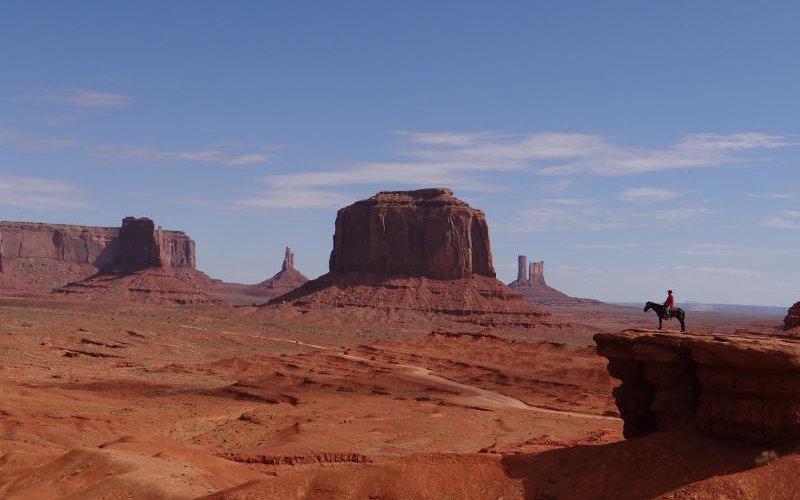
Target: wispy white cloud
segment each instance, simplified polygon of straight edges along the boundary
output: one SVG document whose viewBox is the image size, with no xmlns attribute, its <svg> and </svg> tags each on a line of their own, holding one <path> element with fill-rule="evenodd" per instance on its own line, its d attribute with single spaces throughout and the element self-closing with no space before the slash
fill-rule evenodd
<svg viewBox="0 0 800 500">
<path fill-rule="evenodd" d="M 713 211 L 701 206 L 683 206 L 672 209 L 631 211 L 606 207 L 587 199 L 544 199 L 517 213 L 513 227 L 513 231 L 527 231 L 543 229 L 580 229 L 597 230 L 620 229 L 636 226 L 650 226 L 654 220 L 664 224 L 672 224 L 695 218 L 710 216 Z"/>
<path fill-rule="evenodd" d="M 673 190 L 649 187 L 642 187 L 638 188 L 631 188 L 626 190 L 621 193 L 620 198 L 625 201 L 637 203 L 650 203 L 663 202 L 673 200 L 681 196 L 681 193 Z"/>
<path fill-rule="evenodd" d="M 71 209 L 88 208 L 88 204 L 83 200 L 82 192 L 72 183 L 41 178 L 2 175 L 0 179 L 0 204 L 30 210 Z"/>
<path fill-rule="evenodd" d="M 556 182 L 548 184 L 542 187 L 542 191 L 546 193 L 556 194 L 565 192 L 573 185 L 573 181 L 570 179 L 562 179 Z"/>
<path fill-rule="evenodd" d="M 443 185 L 463 190 L 494 191 L 501 189 L 497 177 L 499 173 L 524 171 L 544 175 L 628 175 L 678 169 L 721 167 L 753 158 L 751 152 L 791 146 L 798 143 L 783 136 L 752 132 L 733 134 L 710 133 L 687 135 L 671 146 L 650 149 L 618 145 L 599 135 L 568 133 L 503 134 L 490 131 L 468 132 L 426 132 L 404 131 L 397 134 L 403 139 L 398 148 L 404 159 L 400 161 L 363 163 L 334 169 L 315 170 L 273 175 L 261 180 L 268 186 L 265 195 L 271 199 L 281 199 L 280 190 L 310 190 L 317 193 L 326 192 L 331 199 L 344 186 L 373 185 L 382 190 L 397 186 L 412 187 Z M 679 193 L 663 189 L 640 188 L 623 193 L 623 199 L 630 201 L 668 201 L 678 197 Z M 680 212 L 666 211 L 655 214 L 658 219 L 680 219 L 703 213 L 697 208 Z M 559 193 L 572 186 L 572 178 L 543 186 L 544 192 Z M 549 210 L 551 217 L 569 219 L 573 215 Z"/>
<path fill-rule="evenodd" d="M 710 215 L 712 212 L 708 208 L 700 206 L 690 206 L 681 208 L 658 210 L 654 211 L 651 215 L 655 220 L 670 222 L 679 222 L 694 219 L 701 217 Z"/>
<path fill-rule="evenodd" d="M 751 198 L 764 199 L 772 199 L 777 200 L 790 199 L 796 197 L 796 193 L 792 192 L 771 192 L 769 193 L 748 193 L 747 196 Z"/>
<path fill-rule="evenodd" d="M 779 215 L 764 218 L 760 224 L 762 227 L 786 229 L 800 229 L 800 211 L 792 210 L 782 211 Z"/>
<path fill-rule="evenodd" d="M 641 245 L 637 243 L 592 243 L 588 244 L 578 244 L 574 245 L 575 248 L 585 250 L 612 251 L 616 251 L 630 249 L 636 249 L 641 248 Z"/>
<path fill-rule="evenodd" d="M 771 247 L 764 247 L 711 243 L 701 243 L 699 244 L 690 244 L 678 250 L 679 254 L 698 256 L 721 257 L 731 256 L 732 257 L 752 257 L 765 256 L 784 255 L 800 253 L 800 249 L 779 248 Z"/>
<path fill-rule="evenodd" d="M 742 268 L 720 267 L 690 266 L 681 265 L 671 267 L 672 270 L 694 275 L 701 274 L 715 276 L 725 276 L 739 278 L 747 278 L 747 279 L 763 277 L 763 273 L 749 269 Z"/>
<path fill-rule="evenodd" d="M 78 141 L 73 139 L 45 137 L 38 136 L 9 129 L 4 130 L 0 129 L 0 146 L 4 146 L 11 147 L 28 151 L 38 151 L 36 152 L 69 149 L 78 145 Z"/>
<path fill-rule="evenodd" d="M 129 95 L 124 94 L 82 89 L 69 89 L 60 91 L 44 94 L 42 99 L 72 107 L 83 108 L 121 108 L 126 106 L 131 103 L 132 99 Z"/>
<path fill-rule="evenodd" d="M 313 209 L 341 207 L 355 201 L 350 197 L 332 192 L 310 189 L 287 189 L 270 191 L 249 196 L 234 202 L 234 207 L 244 209 L 276 209 L 280 208 L 293 209 Z"/>
<path fill-rule="evenodd" d="M 213 149 L 190 151 L 180 151 L 162 150 L 151 148 L 127 147 L 115 147 L 105 146 L 97 150 L 98 155 L 105 160 L 113 162 L 152 161 L 177 160 L 189 162 L 214 163 L 235 166 L 245 166 L 263 163 L 276 156 L 271 153 L 236 153 L 218 149 Z"/>
</svg>

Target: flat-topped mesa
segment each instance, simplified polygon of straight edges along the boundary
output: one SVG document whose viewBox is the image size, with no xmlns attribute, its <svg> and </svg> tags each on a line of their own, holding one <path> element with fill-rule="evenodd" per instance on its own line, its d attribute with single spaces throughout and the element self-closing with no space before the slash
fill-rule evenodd
<svg viewBox="0 0 800 500">
<path fill-rule="evenodd" d="M 426 277 L 436 279 L 460 279 L 470 277 L 474 274 L 491 277 L 496 276 L 492 262 L 487 222 L 483 213 L 454 197 L 451 189 L 433 188 L 410 191 L 397 191 L 383 192 L 339 210 L 336 218 L 334 240 L 329 266 L 331 273 L 366 273 L 387 276 L 410 277 Z"/>
<path fill-rule="evenodd" d="M 620 333 L 601 333 L 594 336 L 599 354 L 609 359 L 608 368 L 610 374 L 623 382 L 614 391 L 614 396 L 624 423 L 624 436 L 631 438 L 670 428 L 693 427 L 706 435 L 767 444 L 781 444 L 800 443 L 800 340 L 782 337 L 736 335 L 726 336 L 666 333 L 649 330 L 628 330 Z"/>
<path fill-rule="evenodd" d="M 442 188 L 383 192 L 339 210 L 337 215 L 330 262 L 330 272 L 286 294 L 272 300 L 270 304 L 289 304 L 303 311 L 320 310 L 342 311 L 351 316 L 358 316 L 357 310 L 368 310 L 367 314 L 393 315 L 400 311 L 412 311 L 437 320 L 441 318 L 485 326 L 536 327 L 547 313 L 527 302 L 495 278 L 487 223 L 483 212 L 454 197 L 451 190 Z"/>
<path fill-rule="evenodd" d="M 118 238 L 118 249 L 115 260 L 115 266 L 131 268 L 166 267 L 182 267 L 195 268 L 195 248 L 194 241 L 183 233 L 174 231 L 165 231 L 160 228 L 156 228 L 154 222 L 148 218 L 137 218 L 129 216 L 123 219 Z"/>
<path fill-rule="evenodd" d="M 784 320 L 784 326 L 785 330 L 791 330 L 800 327 L 800 302 L 797 302 L 790 308 Z"/>
</svg>

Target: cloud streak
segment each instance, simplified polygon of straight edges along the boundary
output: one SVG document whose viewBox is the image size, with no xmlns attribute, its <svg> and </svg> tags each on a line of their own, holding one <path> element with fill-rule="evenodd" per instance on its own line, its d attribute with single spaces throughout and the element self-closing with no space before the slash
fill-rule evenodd
<svg viewBox="0 0 800 500">
<path fill-rule="evenodd" d="M 28 210 L 81 209 L 88 208 L 88 204 L 83 201 L 81 192 L 75 185 L 71 183 L 40 178 L 13 176 L 0 176 L 0 205 L 11 206 Z"/>
<path fill-rule="evenodd" d="M 71 89 L 44 95 L 45 100 L 71 107 L 90 109 L 109 109 L 126 107 L 132 102 L 132 98 L 124 94 L 99 91 L 82 89 Z"/>
<path fill-rule="evenodd" d="M 98 149 L 97 154 L 103 159 L 110 162 L 163 161 L 175 160 L 189 162 L 212 163 L 234 166 L 246 166 L 264 163 L 276 156 L 271 153 L 234 153 L 219 149 L 211 149 L 191 151 L 180 151 L 162 150 L 151 148 L 123 147 L 114 147 L 106 146 Z"/>
<path fill-rule="evenodd" d="M 262 196 L 274 200 L 282 199 L 281 191 L 327 193 L 329 199 L 346 186 L 374 185 L 380 189 L 389 189 L 396 186 L 411 187 L 446 185 L 463 190 L 494 191 L 501 189 L 497 179 L 498 174 L 523 171 L 545 176 L 599 175 L 604 176 L 632 175 L 680 169 L 713 168 L 739 164 L 753 158 L 753 153 L 797 145 L 794 140 L 783 136 L 754 132 L 731 134 L 707 133 L 686 135 L 670 146 L 650 149 L 615 144 L 602 136 L 589 134 L 544 132 L 528 134 L 502 134 L 490 131 L 468 132 L 426 132 L 404 131 L 397 134 L 402 139 L 397 151 L 404 158 L 399 161 L 362 163 L 335 169 L 313 170 L 269 176 L 261 180 L 267 187 Z M 678 197 L 679 193 L 662 189 L 642 187 L 629 190 L 621 195 L 625 201 L 668 201 Z M 542 186 L 545 192 L 560 193 L 572 186 L 572 177 Z M 663 212 L 655 215 L 662 220 L 685 217 L 678 212 Z M 696 209 L 692 212 L 684 212 L 686 217 L 701 213 Z"/>
</svg>

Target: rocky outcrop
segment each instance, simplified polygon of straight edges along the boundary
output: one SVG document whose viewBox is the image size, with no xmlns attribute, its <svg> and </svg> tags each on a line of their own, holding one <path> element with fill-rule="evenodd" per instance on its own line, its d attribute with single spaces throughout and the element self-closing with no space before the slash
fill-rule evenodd
<svg viewBox="0 0 800 500">
<path fill-rule="evenodd" d="M 52 290 L 67 297 L 100 301 L 137 301 L 155 303 L 195 304 L 215 302 L 198 284 L 212 282 L 209 278 L 195 270 L 194 242 L 185 233 L 157 228 L 151 219 L 127 217 L 120 228 L 110 228 L 22 223 L 3 223 L 4 242 L 10 241 L 15 251 L 7 261 L 14 274 L 6 282 L 18 290 L 47 291 Z"/>
<path fill-rule="evenodd" d="M 270 298 L 276 297 L 287 293 L 299 287 L 308 281 L 306 277 L 294 267 L 294 254 L 289 247 L 286 247 L 284 259 L 280 271 L 270 278 L 254 285 L 243 287 L 240 293 L 251 296 Z"/>
<path fill-rule="evenodd" d="M 784 324 L 785 330 L 789 330 L 794 329 L 800 327 L 800 302 L 797 302 L 790 308 L 784 320 Z"/>
<path fill-rule="evenodd" d="M 194 242 L 183 232 L 157 230 L 149 219 L 125 218 L 121 228 L 21 222 L 0 222 L 0 232 L 3 242 L 3 276 L 0 280 L 0 288 L 13 282 L 13 288 L 25 291 L 47 292 L 68 282 L 79 280 L 102 270 L 110 270 L 120 266 L 140 267 L 146 264 L 162 263 L 167 267 L 195 269 Z"/>
<path fill-rule="evenodd" d="M 538 262 L 531 262 L 529 272 L 529 282 L 532 287 L 541 286 L 547 286 L 544 275 L 544 264 L 543 260 Z"/>
<path fill-rule="evenodd" d="M 460 279 L 478 275 L 495 277 L 491 256 L 488 228 L 484 214 L 454 197 L 450 189 L 435 188 L 412 191 L 383 192 L 339 210 L 336 220 L 333 249 L 330 259 L 330 272 L 335 273 L 370 273 L 391 276 L 429 277 L 436 279 Z"/>
<path fill-rule="evenodd" d="M 182 232 L 166 231 L 156 227 L 151 219 L 145 218 L 125 217 L 118 234 L 117 250 L 114 263 L 116 267 L 137 268 L 158 267 L 195 268 L 195 246 L 194 241 Z"/>
<path fill-rule="evenodd" d="M 528 265 L 526 256 L 520 255 L 518 258 L 518 278 L 509 284 L 509 287 L 518 292 L 527 300 L 532 303 L 540 305 L 555 306 L 566 306 L 596 304 L 601 304 L 601 302 L 595 300 L 572 297 L 547 285 L 544 274 L 544 261 L 532 262 Z"/>
<path fill-rule="evenodd" d="M 309 282 L 297 289 L 273 300 L 271 304 L 288 303 L 302 310 L 333 308 L 356 308 L 383 311 L 413 311 L 431 315 L 444 315 L 452 319 L 489 326 L 508 326 L 533 327 L 547 313 L 525 302 L 520 296 L 495 279 L 487 225 L 484 214 L 454 197 L 451 190 L 439 188 L 411 191 L 383 192 L 338 211 L 329 273 Z"/>
<path fill-rule="evenodd" d="M 608 369 L 610 374 L 623 382 L 614 391 L 614 396 L 624 423 L 624 435 L 630 438 L 669 428 L 692 427 L 707 435 L 768 444 L 784 444 L 800 441 L 800 341 L 789 338 L 738 335 L 732 336 L 668 334 L 645 330 L 629 330 L 618 333 L 603 333 L 595 335 L 599 355 L 609 358 Z"/>
</svg>

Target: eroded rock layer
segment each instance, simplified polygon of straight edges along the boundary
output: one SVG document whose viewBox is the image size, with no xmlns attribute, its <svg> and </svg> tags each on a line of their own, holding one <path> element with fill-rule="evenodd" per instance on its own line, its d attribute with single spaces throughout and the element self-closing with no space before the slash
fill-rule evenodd
<svg viewBox="0 0 800 500">
<path fill-rule="evenodd" d="M 794 329 L 800 327 L 800 302 L 797 302 L 790 308 L 784 320 L 784 325 L 786 330 Z"/>
<path fill-rule="evenodd" d="M 522 297 L 494 278 L 488 228 L 483 213 L 455 197 L 449 189 L 436 188 L 411 191 L 383 192 L 342 209 L 338 213 L 329 273 L 273 300 L 271 304 L 287 302 L 302 310 L 329 308 L 363 308 L 384 311 L 405 310 L 447 316 L 454 319 L 482 325 L 532 327 L 547 313 L 524 301 Z"/>
<path fill-rule="evenodd" d="M 645 330 L 628 330 L 618 333 L 601 333 L 594 336 L 599 354 L 609 359 L 608 370 L 612 376 L 621 380 L 622 384 L 614 390 L 614 396 L 624 423 L 624 435 L 630 438 L 669 428 L 692 426 L 703 433 L 722 438 L 729 438 L 760 443 L 786 443 L 800 440 L 800 342 L 792 339 L 771 337 L 668 334 Z"/>
<path fill-rule="evenodd" d="M 438 279 L 458 279 L 470 277 L 474 274 L 495 277 L 487 225 L 483 212 L 454 197 L 451 190 L 442 188 L 408 191 L 383 192 L 342 209 L 337 214 L 333 249 L 330 259 L 330 272 L 335 273 L 370 273 L 391 276 L 423 276 Z"/>
<path fill-rule="evenodd" d="M 194 243 L 186 234 L 176 231 L 166 231 L 153 228 L 148 234 L 151 241 L 144 252 L 138 245 L 142 242 L 142 231 L 129 231 L 136 225 L 153 225 L 149 219 L 126 218 L 121 228 L 21 222 L 0 222 L 0 233 L 2 241 L 0 256 L 0 288 L 11 288 L 26 291 L 46 292 L 71 281 L 79 280 L 99 271 L 111 269 L 120 264 L 127 263 L 131 264 L 159 262 L 167 267 L 194 269 L 195 264 Z"/>
</svg>

